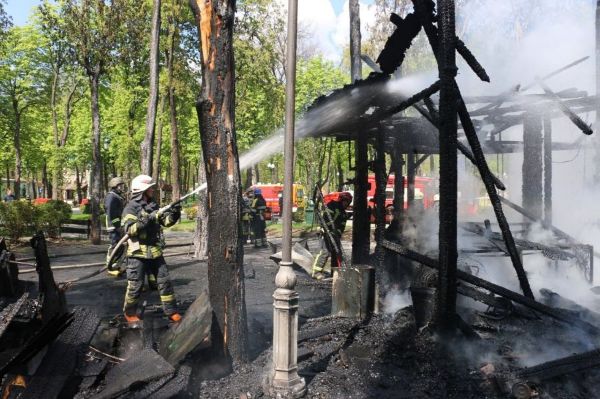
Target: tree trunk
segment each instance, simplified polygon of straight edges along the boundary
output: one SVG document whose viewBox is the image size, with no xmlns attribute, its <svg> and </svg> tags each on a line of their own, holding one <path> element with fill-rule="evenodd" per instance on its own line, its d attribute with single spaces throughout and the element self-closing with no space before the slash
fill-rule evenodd
<svg viewBox="0 0 600 399">
<path fill-rule="evenodd" d="M 216 316 L 214 344 L 222 345 L 225 355 L 230 355 L 235 363 L 248 361 L 247 344 L 247 330 L 243 262 L 243 250 L 240 227 L 240 177 L 234 121 L 234 100 L 235 90 L 233 42 L 233 27 L 235 11 L 235 0 L 189 0 L 195 14 L 200 37 L 202 60 L 202 91 L 197 107 L 208 188 L 208 240 L 211 244 L 208 250 L 208 277 L 211 304 Z"/>
<path fill-rule="evenodd" d="M 150 175 L 152 174 L 153 161 L 152 163 L 154 142 L 156 114 L 157 114 L 159 83 L 159 38 L 161 22 L 160 12 L 161 4 L 161 0 L 154 0 L 153 5 L 152 25 L 150 49 L 150 77 L 149 98 L 147 108 L 147 112 L 145 132 L 145 137 L 141 144 L 141 170 L 143 174 Z"/>
<path fill-rule="evenodd" d="M 89 185 L 91 189 L 90 201 L 91 211 L 91 226 L 90 239 L 93 245 L 101 244 L 100 210 L 99 207 L 102 196 L 102 179 L 103 170 L 102 166 L 101 149 L 100 115 L 99 102 L 99 73 L 94 73 L 89 76 L 91 99 L 92 129 L 92 166 Z"/>
<path fill-rule="evenodd" d="M 345 182 L 341 156 L 338 151 L 336 158 L 337 181 L 337 191 L 343 191 L 344 189 L 344 182 Z"/>
<path fill-rule="evenodd" d="M 54 70 L 51 92 L 51 96 L 50 100 L 52 120 L 52 125 L 54 137 L 54 141 L 56 148 L 57 153 L 54 155 L 58 157 L 59 145 L 58 120 L 56 106 L 56 93 L 58 84 L 59 74 L 59 69 Z M 60 162 L 55 162 L 52 169 L 52 178 L 53 182 L 52 199 L 56 201 L 59 197 L 58 189 L 59 181 L 60 176 L 59 175 L 58 169 Z"/>
<path fill-rule="evenodd" d="M 171 143 L 171 171 L 172 199 L 174 200 L 180 197 L 180 180 L 179 176 L 180 168 L 180 159 L 178 133 L 175 91 L 173 79 L 174 67 L 174 54 L 173 54 L 175 46 L 175 21 L 173 18 L 170 33 L 169 49 L 167 52 L 168 76 L 168 90 L 170 113 Z"/>
<path fill-rule="evenodd" d="M 257 185 L 260 181 L 260 178 L 259 167 L 257 163 L 254 167 L 254 181 Z"/>
<path fill-rule="evenodd" d="M 56 123 L 55 138 L 55 142 L 57 154 L 55 155 L 59 156 L 59 161 L 52 167 L 52 199 L 62 199 L 62 190 L 61 190 L 63 179 L 62 172 L 63 156 L 62 152 L 67 140 L 70 128 L 71 119 L 73 111 L 73 106 L 76 101 L 75 96 L 79 83 L 78 81 L 75 81 L 69 92 L 66 103 L 64 113 L 64 123 L 61 136 L 58 136 L 58 127 Z M 57 118 L 54 114 L 52 118 Z M 57 111 L 53 110 L 53 114 Z"/>
<path fill-rule="evenodd" d="M 13 109 L 15 117 L 15 123 L 13 135 L 13 140 L 15 152 L 15 165 L 14 188 L 13 193 L 16 199 L 20 199 L 21 195 L 20 185 L 21 179 L 22 167 L 21 146 L 20 142 L 21 120 L 21 114 L 16 100 L 13 100 Z"/>
<path fill-rule="evenodd" d="M 48 179 L 47 166 L 46 162 L 43 163 L 42 172 L 43 196 L 48 199 L 49 194 L 53 191 L 52 188 L 49 183 Z"/>
<path fill-rule="evenodd" d="M 160 178 L 160 165 L 162 145 L 162 139 L 163 121 L 162 116 L 164 112 L 165 106 L 166 98 L 163 94 L 161 97 L 160 115 L 158 119 L 156 145 L 155 154 L 153 158 L 153 169 L 152 176 L 155 181 L 158 181 Z"/>
<path fill-rule="evenodd" d="M 252 184 L 253 175 L 252 168 L 248 168 L 247 170 L 246 168 L 246 177 L 244 186 L 244 190 L 248 189 Z"/>
<path fill-rule="evenodd" d="M 78 166 L 76 165 L 75 164 L 76 180 L 76 188 L 77 200 L 78 204 L 80 204 L 82 199 L 82 193 L 81 180 Z"/>
</svg>

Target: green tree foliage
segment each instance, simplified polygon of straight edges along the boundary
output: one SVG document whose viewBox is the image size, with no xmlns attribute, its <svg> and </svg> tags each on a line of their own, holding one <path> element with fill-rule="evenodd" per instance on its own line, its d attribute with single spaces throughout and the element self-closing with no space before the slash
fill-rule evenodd
<svg viewBox="0 0 600 399">
<path fill-rule="evenodd" d="M 37 48 L 40 37 L 36 31 L 30 26 L 24 27 L 13 27 L 7 32 L 5 44 L 0 61 L 0 118 L 2 142 L 12 142 L 11 154 L 14 161 L 15 181 L 14 188 L 15 194 L 18 198 L 21 192 L 20 187 L 24 163 L 35 164 L 36 162 L 34 153 L 30 158 L 26 153 L 28 148 L 35 148 L 38 143 L 34 122 L 31 117 L 33 113 L 26 113 L 39 99 L 43 90 L 44 70 L 40 66 L 41 62 Z"/>
</svg>

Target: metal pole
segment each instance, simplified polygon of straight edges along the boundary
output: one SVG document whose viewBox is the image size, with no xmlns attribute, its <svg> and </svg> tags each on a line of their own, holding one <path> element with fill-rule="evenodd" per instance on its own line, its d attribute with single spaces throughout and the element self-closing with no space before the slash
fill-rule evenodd
<svg viewBox="0 0 600 399">
<path fill-rule="evenodd" d="M 286 107 L 284 149 L 284 174 L 283 209 L 282 219 L 283 223 L 282 254 L 279 270 L 275 278 L 276 289 L 273 296 L 274 300 L 273 331 L 273 371 L 270 390 L 274 397 L 302 397 L 306 392 L 305 380 L 298 375 L 297 360 L 298 312 L 298 293 L 294 290 L 296 283 L 296 276 L 292 268 L 292 205 L 294 153 L 295 92 L 296 62 L 297 34 L 297 0 L 288 0 L 288 27 L 286 65 Z"/>
<path fill-rule="evenodd" d="M 288 0 L 288 29 L 286 63 L 286 89 L 284 155 L 284 176 L 283 203 L 282 260 L 281 264 L 288 263 L 291 265 L 292 231 L 293 178 L 294 152 L 295 90 L 296 68 L 297 28 L 297 0 Z"/>
</svg>

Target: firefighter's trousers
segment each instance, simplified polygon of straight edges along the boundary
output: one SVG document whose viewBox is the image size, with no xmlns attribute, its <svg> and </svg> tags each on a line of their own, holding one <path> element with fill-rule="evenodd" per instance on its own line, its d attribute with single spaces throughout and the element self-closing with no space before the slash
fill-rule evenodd
<svg viewBox="0 0 600 399">
<path fill-rule="evenodd" d="M 256 247 L 267 246 L 266 234 L 265 229 L 266 231 L 266 225 L 265 220 L 263 214 L 259 212 L 259 213 L 254 214 L 252 222 L 253 238 L 255 248 Z"/>
<path fill-rule="evenodd" d="M 333 268 L 341 266 L 341 259 L 340 254 L 337 254 L 334 247 L 330 242 L 331 241 L 324 236 L 325 233 L 322 233 L 321 240 L 321 248 L 319 252 L 316 256 L 313 262 L 312 271 L 313 276 L 318 273 L 327 272 L 331 272 Z M 341 248 L 341 238 L 337 235 L 333 234 L 332 236 L 336 243 L 338 248 Z M 327 268 L 327 261 L 331 258 L 331 268 Z"/>
<path fill-rule="evenodd" d="M 128 281 L 127 290 L 125 296 L 124 310 L 125 314 L 132 316 L 137 314 L 137 307 L 146 276 L 150 278 L 155 276 L 164 312 L 167 316 L 177 312 L 175 297 L 167 266 L 163 256 L 154 259 L 128 258 L 127 269 L 127 277 Z"/>
<path fill-rule="evenodd" d="M 108 266 L 109 259 L 110 261 L 110 256 L 113 250 L 122 237 L 121 231 L 119 229 L 115 229 L 109 232 L 109 237 L 111 241 L 111 243 L 109 247 L 108 246 L 106 261 Z M 118 269 L 119 263 L 120 265 L 121 260 L 120 260 L 115 264 L 117 265 L 112 265 L 113 267 Z"/>
</svg>

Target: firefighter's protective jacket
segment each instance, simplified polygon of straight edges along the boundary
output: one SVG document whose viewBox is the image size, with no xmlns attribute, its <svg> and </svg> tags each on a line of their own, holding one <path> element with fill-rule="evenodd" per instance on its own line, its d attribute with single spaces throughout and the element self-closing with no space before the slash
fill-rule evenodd
<svg viewBox="0 0 600 399">
<path fill-rule="evenodd" d="M 260 193 L 253 198 L 251 205 L 251 208 L 257 213 L 261 215 L 266 211 L 266 202 L 264 198 Z"/>
<path fill-rule="evenodd" d="M 344 207 L 340 201 L 330 201 L 324 210 L 325 214 L 323 218 L 327 226 L 332 233 L 340 237 L 344 231 L 346 226 L 346 222 L 348 218 L 347 212 L 345 211 Z"/>
<path fill-rule="evenodd" d="M 112 190 L 106 195 L 104 203 L 106 214 L 106 223 L 107 231 L 111 232 L 121 227 L 121 219 L 125 203 L 125 199 L 118 193 Z"/>
<path fill-rule="evenodd" d="M 158 205 L 155 201 L 148 202 L 141 196 L 133 199 L 128 203 L 123 212 L 123 220 L 125 232 L 130 236 L 127 253 L 128 257 L 148 259 L 154 259 L 161 256 L 164 248 L 164 242 L 162 234 L 162 227 L 169 227 L 175 224 L 178 220 L 180 216 L 180 211 L 169 211 L 157 216 L 156 220 L 149 221 L 141 230 L 139 227 L 141 220 L 146 219 L 154 212 L 160 210 Z"/>
</svg>

